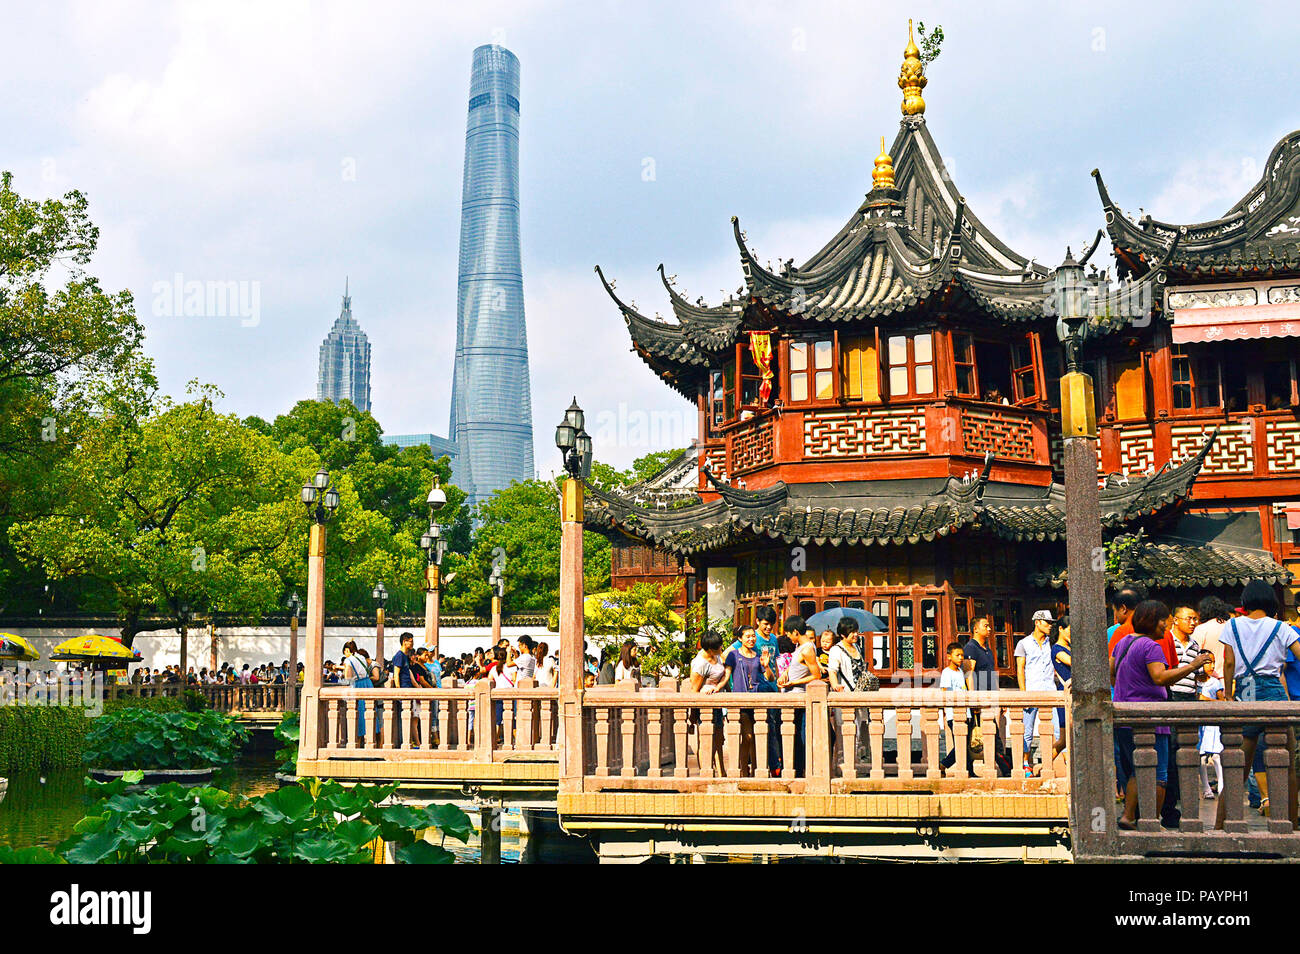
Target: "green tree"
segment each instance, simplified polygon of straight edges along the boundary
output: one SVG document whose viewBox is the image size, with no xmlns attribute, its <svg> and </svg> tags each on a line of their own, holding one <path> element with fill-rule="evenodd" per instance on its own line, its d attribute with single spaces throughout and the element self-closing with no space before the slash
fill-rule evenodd
<svg viewBox="0 0 1300 954">
<path fill-rule="evenodd" d="M 127 645 L 146 625 L 145 618 L 156 615 L 174 620 L 181 604 L 198 611 L 212 609 L 254 618 L 279 603 L 286 575 L 294 569 L 303 538 L 303 520 L 296 493 L 315 465 L 310 451 L 284 456 L 269 439 L 214 408 L 215 388 L 192 386 L 192 400 L 179 404 L 161 398 L 157 409 L 138 420 L 123 414 L 102 418 L 83 432 L 80 446 L 48 476 L 62 503 L 58 512 L 18 518 L 8 532 L 19 558 L 54 580 L 99 579 L 111 592 Z"/>
<path fill-rule="evenodd" d="M 332 473 L 350 472 L 362 506 L 387 516 L 395 529 L 406 528 L 418 539 L 428 524 L 427 496 L 436 474 L 446 493 L 448 503 L 438 515 L 439 523 L 452 524 L 463 512 L 464 493 L 451 484 L 451 469 L 448 457 L 435 458 L 427 444 L 401 448 L 382 443 L 382 427 L 370 413 L 358 410 L 349 400 L 336 403 L 328 401 L 299 401 L 288 414 L 278 416 L 270 426 L 256 418 L 245 422 L 266 432 L 286 454 L 309 447 Z"/>
<path fill-rule="evenodd" d="M 606 491 L 615 490 L 653 477 L 682 453 L 685 449 L 671 449 L 651 453 L 636 459 L 628 470 L 619 470 L 610 465 L 597 461 L 593 461 L 590 483 L 600 489 Z"/>
<path fill-rule="evenodd" d="M 530 480 L 514 483 L 480 503 L 475 514 L 479 522 L 469 554 L 449 554 L 445 569 L 457 573 L 447 590 L 447 610 L 482 615 L 490 612 L 491 594 L 487 581 L 496 555 L 506 559 L 504 608 L 506 613 L 549 613 L 559 599 L 560 514 L 558 485 L 552 481 Z M 610 543 L 598 534 L 584 534 L 584 584 L 592 593 L 610 586 Z"/>
<path fill-rule="evenodd" d="M 0 584 L 4 608 L 32 607 L 46 580 L 38 569 L 22 564 L 11 549 L 7 530 L 18 514 L 50 513 L 59 505 L 46 476 L 69 455 L 94 417 L 107 413 L 138 413 L 145 407 L 154 387 L 151 367 L 140 351 L 143 333 L 129 292 L 107 293 L 84 269 L 97 248 L 98 232 L 88 216 L 88 202 L 79 191 L 45 201 L 25 199 L 12 188 L 12 174 L 0 172 Z"/>
</svg>

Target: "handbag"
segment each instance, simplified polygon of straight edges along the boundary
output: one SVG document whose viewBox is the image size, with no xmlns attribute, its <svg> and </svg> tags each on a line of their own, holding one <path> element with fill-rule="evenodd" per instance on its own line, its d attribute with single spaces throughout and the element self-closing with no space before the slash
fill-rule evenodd
<svg viewBox="0 0 1300 954">
<path fill-rule="evenodd" d="M 969 751 L 972 758 L 981 758 L 984 753 L 984 748 L 982 728 L 978 723 L 970 726 L 968 741 L 969 745 Z"/>
</svg>

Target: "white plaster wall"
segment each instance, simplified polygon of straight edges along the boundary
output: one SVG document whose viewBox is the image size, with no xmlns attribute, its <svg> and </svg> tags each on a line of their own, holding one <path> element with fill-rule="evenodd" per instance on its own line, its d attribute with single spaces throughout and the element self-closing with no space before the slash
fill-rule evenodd
<svg viewBox="0 0 1300 954">
<path fill-rule="evenodd" d="M 269 662 L 280 663 L 289 658 L 289 629 L 285 626 L 222 628 L 217 637 L 217 666 L 228 661 L 238 670 L 245 664 L 254 666 Z M 133 646 L 143 655 L 142 664 L 156 670 L 179 663 L 180 636 L 176 630 L 161 630 L 137 635 Z M 31 642 L 43 659 L 32 668 L 56 668 L 47 658 L 53 647 L 64 640 L 96 631 L 82 628 L 12 629 L 11 632 Z M 491 627 L 485 626 L 441 630 L 440 651 L 450 656 L 491 646 Z M 342 658 L 342 645 L 351 638 L 373 654 L 375 647 L 374 627 L 339 627 L 326 627 L 324 642 L 324 658 L 338 662 Z M 190 663 L 197 671 L 210 665 L 211 641 L 206 630 L 189 633 L 188 648 Z M 558 634 L 548 632 L 544 627 L 520 627 L 502 626 L 502 635 L 513 641 L 525 634 L 548 644 L 552 653 L 558 652 Z M 385 627 L 385 655 L 390 658 L 399 647 L 399 637 L 402 632 L 414 633 L 416 647 L 423 644 L 423 628 Z M 299 661 L 305 656 L 305 635 L 299 630 Z"/>
</svg>

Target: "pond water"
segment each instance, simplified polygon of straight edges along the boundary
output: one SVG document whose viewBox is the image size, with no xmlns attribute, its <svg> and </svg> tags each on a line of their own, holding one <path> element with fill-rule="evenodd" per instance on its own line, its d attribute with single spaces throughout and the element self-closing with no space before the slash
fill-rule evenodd
<svg viewBox="0 0 1300 954">
<path fill-rule="evenodd" d="M 10 776 L 7 796 L 0 803 L 0 842 L 11 847 L 43 846 L 52 848 L 72 834 L 74 825 L 86 814 L 93 801 L 85 792 L 83 771 L 66 770 L 46 775 L 26 775 Z M 218 774 L 212 784 L 231 792 L 249 795 L 263 794 L 279 787 L 274 776 L 278 761 L 270 755 L 243 755 L 235 765 Z"/>
<path fill-rule="evenodd" d="M 9 776 L 8 794 L 0 802 L 0 843 L 16 848 L 35 846 L 54 847 L 72 834 L 74 825 L 86 815 L 93 801 L 87 794 L 83 783 L 84 775 L 79 769 L 44 775 Z M 501 836 L 501 862 L 506 863 L 581 863 L 595 860 L 594 854 L 585 840 L 564 836 L 552 824 L 530 837 L 519 831 L 519 815 L 516 810 L 503 813 Z M 276 789 L 279 785 L 275 775 L 279 762 L 272 755 L 245 752 L 234 766 L 219 773 L 211 784 L 236 794 L 259 795 Z M 462 861 L 475 863 L 479 861 L 480 842 L 477 830 L 466 845 L 448 838 L 444 845 Z M 478 824 L 480 817 L 477 811 L 470 811 L 471 818 Z"/>
</svg>

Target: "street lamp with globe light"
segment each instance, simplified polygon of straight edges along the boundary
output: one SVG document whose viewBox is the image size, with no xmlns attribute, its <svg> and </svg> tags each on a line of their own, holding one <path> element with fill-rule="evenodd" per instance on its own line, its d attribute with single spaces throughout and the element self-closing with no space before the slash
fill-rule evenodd
<svg viewBox="0 0 1300 954">
<path fill-rule="evenodd" d="M 438 651 L 440 616 L 440 569 L 447 545 L 436 517 L 445 507 L 447 502 L 446 492 L 440 487 L 440 480 L 436 475 L 426 500 L 430 513 L 429 527 L 420 539 L 420 545 L 426 555 L 426 569 L 425 644 L 436 657 Z"/>
<path fill-rule="evenodd" d="M 580 693 L 582 688 L 584 623 L 583 540 L 584 480 L 590 476 L 592 461 L 592 440 L 585 428 L 585 416 L 575 397 L 556 429 L 556 445 L 561 453 L 565 476 L 561 482 L 561 531 L 559 628 L 560 632 L 560 654 L 557 686 L 565 693 Z M 581 773 L 581 766 L 569 765 L 563 771 Z M 572 732 L 581 727 L 571 727 Z"/>
<path fill-rule="evenodd" d="M 332 484 L 328 470 L 322 465 L 312 479 L 302 486 L 300 497 L 311 525 L 309 537 L 307 615 L 308 630 L 304 665 L 305 671 L 300 739 L 300 758 L 314 759 L 319 749 L 321 723 L 318 702 L 322 679 L 323 645 L 325 610 L 324 568 L 326 548 L 326 524 L 335 515 L 340 503 L 339 494 Z"/>
</svg>

